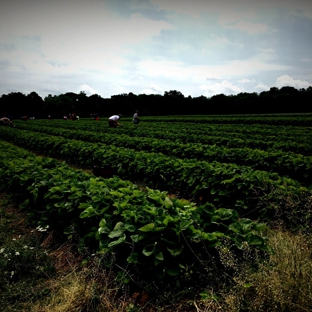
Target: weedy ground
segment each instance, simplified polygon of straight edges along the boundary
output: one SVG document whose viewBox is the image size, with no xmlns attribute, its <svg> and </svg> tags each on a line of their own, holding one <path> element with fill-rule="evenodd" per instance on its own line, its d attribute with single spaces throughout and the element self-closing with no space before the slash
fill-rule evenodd
<svg viewBox="0 0 312 312">
<path fill-rule="evenodd" d="M 244 250 L 246 262 L 242 264 L 228 247 L 217 249 L 224 266 L 230 268 L 233 273 L 231 287 L 225 284 L 218 287 L 218 293 L 213 289 L 207 289 L 191 297 L 189 293 L 186 297 L 181 296 L 181 292 L 175 296 L 171 294 L 171 304 L 161 298 L 152 298 L 145 291 L 130 292 L 128 288 L 116 281 L 113 271 L 114 261 L 112 257 L 105 259 L 101 256 L 89 254 L 83 245 L 77 247 L 73 242 L 60 243 L 55 234 L 47 229 L 28 227 L 25 216 L 15 207 L 11 205 L 6 196 L 2 193 L 0 200 L 0 311 L 67 312 L 81 311 L 86 312 L 127 312 L 194 311 L 198 312 L 211 311 L 237 312 L 242 311 L 285 311 L 303 312 L 312 310 L 312 235 L 307 231 L 303 233 L 286 231 L 283 226 L 277 226 L 268 232 L 269 243 L 273 253 L 263 261 L 246 246 Z M 104 260 L 110 263 L 110 269 L 104 269 L 101 264 Z"/>
</svg>

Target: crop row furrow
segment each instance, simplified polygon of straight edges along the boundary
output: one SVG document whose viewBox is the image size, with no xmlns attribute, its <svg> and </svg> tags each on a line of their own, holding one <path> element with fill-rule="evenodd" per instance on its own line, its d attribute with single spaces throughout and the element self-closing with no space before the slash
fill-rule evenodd
<svg viewBox="0 0 312 312">
<path fill-rule="evenodd" d="M 262 135 L 255 134 L 252 136 L 242 135 L 238 137 L 229 133 L 216 132 L 216 135 L 206 134 L 206 135 L 180 131 L 175 131 L 173 126 L 166 129 L 158 130 L 156 124 L 154 129 L 145 129 L 145 127 L 134 127 L 131 123 L 124 127 L 116 129 L 108 128 L 106 124 L 94 122 L 91 126 L 85 127 L 81 122 L 71 122 L 61 121 L 55 124 L 51 124 L 50 129 L 57 128 L 77 130 L 88 130 L 92 132 L 112 134 L 125 134 L 134 137 L 143 137 L 159 139 L 187 144 L 188 143 L 197 143 L 211 145 L 225 146 L 233 148 L 247 148 L 267 150 L 282 150 L 286 152 L 291 152 L 304 155 L 312 155 L 312 147 L 309 139 L 310 135 L 291 135 L 291 130 L 288 136 L 283 135 L 280 139 Z M 29 127 L 28 123 L 20 124 L 19 122 L 18 126 L 25 129 Z"/>
<path fill-rule="evenodd" d="M 234 139 L 241 142 L 245 141 L 246 147 L 254 148 L 255 144 L 260 143 L 263 149 L 268 149 L 272 148 L 277 149 L 291 148 L 300 149 L 302 154 L 307 151 L 312 152 L 309 148 L 312 137 L 310 127 L 272 127 L 268 130 L 256 125 L 250 125 L 246 126 L 240 125 L 205 125 L 201 126 L 189 124 L 182 124 L 178 123 L 170 124 L 153 122 L 155 123 L 145 123 L 139 127 L 135 127 L 131 124 L 125 122 L 125 127 L 118 129 L 118 133 L 128 134 L 132 136 L 157 138 L 166 139 L 173 139 L 183 142 L 211 143 L 221 145 L 230 145 Z M 39 125 L 40 124 L 54 128 L 85 130 L 106 133 L 113 133 L 114 130 L 107 127 L 106 123 L 100 122 L 96 122 L 88 120 L 76 122 L 53 121 L 50 125 L 39 120 L 31 123 Z M 18 127 L 25 128 L 29 125 L 19 121 Z M 280 142 L 284 143 L 282 145 L 278 144 Z"/>
<path fill-rule="evenodd" d="M 186 200 L 170 198 L 163 191 L 148 189 L 143 191 L 129 181 L 124 181 L 116 177 L 109 179 L 96 178 L 80 170 L 76 170 L 63 163 L 47 157 L 36 157 L 30 154 L 25 158 L 25 152 L 0 142 L 0 190 L 7 192 L 18 202 L 32 224 L 36 223 L 39 229 L 49 231 L 64 239 L 68 238 L 73 242 L 77 236 L 89 252 L 114 256 L 114 266 L 108 261 L 109 270 L 114 272 L 121 282 L 127 283 L 131 279 L 138 284 L 143 281 L 145 286 L 148 282 L 154 287 L 160 288 L 176 284 L 179 278 L 183 279 L 187 273 L 190 286 L 196 282 L 199 289 L 207 285 L 198 284 L 198 274 L 205 274 L 205 269 L 212 265 L 210 253 L 214 253 L 215 247 L 223 247 L 225 240 L 231 242 L 233 248 L 248 246 L 250 250 L 269 250 L 264 235 L 266 228 L 264 224 L 240 217 L 235 210 L 218 208 L 211 204 L 197 206 Z M 194 273 L 188 271 L 191 266 Z"/>
<path fill-rule="evenodd" d="M 65 160 L 69 163 L 90 169 L 94 165 L 102 167 L 108 166 L 116 169 L 120 178 L 142 182 L 149 187 L 170 191 L 175 190 L 179 191 L 181 196 L 188 198 L 194 198 L 199 202 L 213 202 L 218 208 L 234 208 L 243 213 L 256 213 L 255 218 L 264 209 L 270 209 L 263 200 L 273 189 L 277 189 L 292 193 L 308 190 L 296 181 L 288 178 L 282 177 L 275 173 L 256 170 L 246 166 L 239 166 L 235 164 L 224 164 L 217 162 L 210 163 L 193 159 L 179 159 L 158 153 L 150 153 L 96 143 L 91 143 L 54 136 L 23 130 L 12 131 L 3 127 L 0 131 L 0 137 L 21 147 L 27 148 L 38 153 Z M 274 208 L 276 197 L 271 203 Z"/>
<path fill-rule="evenodd" d="M 61 136 L 72 139 L 76 139 L 96 143 L 103 143 L 107 145 L 121 146 L 127 148 L 149 152 L 161 153 L 183 159 L 195 159 L 203 161 L 211 162 L 215 161 L 223 163 L 233 163 L 243 166 L 249 166 L 256 170 L 262 170 L 270 172 L 275 172 L 282 176 L 287 176 L 298 181 L 304 185 L 309 186 L 312 184 L 312 156 L 306 156 L 289 152 L 287 153 L 280 150 L 272 151 L 266 151 L 258 149 L 244 148 L 230 148 L 226 146 L 208 145 L 191 143 L 185 144 L 161 139 L 157 139 L 137 137 L 131 137 L 125 134 L 121 135 L 116 133 L 101 133 L 88 131 L 46 127 L 41 127 L 34 125 L 29 125 L 26 129 L 48 134 Z"/>
<path fill-rule="evenodd" d="M 255 125 L 229 124 L 209 124 L 201 125 L 190 123 L 176 122 L 172 124 L 165 122 L 148 122 L 142 121 L 139 127 L 133 126 L 131 120 L 122 120 L 127 126 L 127 128 L 139 130 L 142 126 L 147 132 L 157 130 L 166 131 L 170 130 L 176 133 L 188 133 L 202 135 L 208 135 L 211 133 L 217 134 L 218 133 L 227 133 L 241 135 L 254 135 L 261 136 L 264 138 L 268 136 L 282 137 L 286 135 L 289 136 L 293 136 L 297 138 L 304 135 L 311 135 L 312 127 L 286 126 L 270 126 L 253 124 Z M 29 121 L 33 124 L 42 125 L 53 127 L 72 128 L 83 128 L 86 130 L 92 130 L 97 129 L 100 127 L 104 130 L 107 126 L 106 122 L 102 120 L 100 121 L 95 121 L 87 119 L 83 119 L 77 122 L 58 120 L 54 120 L 47 123 L 46 120 L 35 120 Z M 17 120 L 14 122 L 20 126 L 25 124 L 25 122 Z"/>
</svg>

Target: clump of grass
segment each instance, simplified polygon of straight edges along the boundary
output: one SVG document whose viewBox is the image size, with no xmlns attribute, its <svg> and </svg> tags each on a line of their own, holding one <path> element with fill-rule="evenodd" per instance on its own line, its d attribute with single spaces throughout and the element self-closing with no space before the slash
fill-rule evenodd
<svg viewBox="0 0 312 312">
<path fill-rule="evenodd" d="M 39 302 L 34 305 L 32 309 L 34 311 L 43 312 L 47 311 L 51 312 L 84 311 L 98 311 L 98 305 L 94 303 L 96 295 L 94 288 L 95 287 L 94 283 L 86 280 L 83 272 L 74 272 L 69 273 L 61 279 L 59 278 L 53 281 L 50 285 L 52 291 L 50 296 Z"/>
<path fill-rule="evenodd" d="M 295 312 L 310 311 L 312 306 L 312 237 L 308 231 L 298 232 L 288 230 L 285 226 L 269 230 L 267 234 L 268 242 L 272 249 L 272 253 L 265 256 L 246 245 L 239 251 L 226 241 L 217 251 L 224 270 L 217 271 L 213 268 L 200 278 L 207 280 L 207 288 L 198 293 L 185 289 L 180 293 L 174 287 L 161 298 L 150 298 L 146 287 L 132 294 L 127 287 L 119 282 L 114 273 L 115 260 L 113 255 L 90 254 L 83 241 L 78 235 L 73 241 L 56 247 L 52 232 L 45 235 L 40 232 L 48 229 L 38 229 L 31 231 L 23 228 L 23 217 L 17 219 L 17 214 L 7 214 L 2 205 L 9 205 L 0 199 L 0 278 L 4 282 L 0 284 L 0 311 L 60 312 L 64 311 L 107 312 L 147 312 L 182 311 L 211 312 L 215 311 L 232 312 L 251 311 L 260 312 L 291 311 Z M 291 212 L 294 201 L 287 198 L 287 211 Z M 309 197 L 305 202 L 305 211 L 309 210 Z M 49 249 L 49 255 L 44 251 L 43 246 Z M 53 267 L 57 269 L 57 274 L 53 275 Z M 295 216 L 302 215 L 298 210 Z"/>
<path fill-rule="evenodd" d="M 249 253 L 248 248 L 245 249 L 245 261 L 238 261 L 237 254 L 229 251 L 219 250 L 220 256 L 226 266 L 232 267 L 233 279 L 230 288 L 224 285 L 224 290 L 220 292 L 218 298 L 207 298 L 199 303 L 203 311 L 218 311 L 218 310 L 235 312 L 242 311 L 273 311 L 290 311 L 294 312 L 311 311 L 312 307 L 312 236 L 310 228 L 312 219 L 312 193 L 304 191 L 299 194 L 287 194 L 277 189 L 266 199 L 266 204 L 273 212 L 273 217 L 267 221 L 270 229 L 267 234 L 268 244 L 272 250 L 268 258 L 259 257 L 255 254 Z M 279 205 L 270 203 L 272 194 L 279 199 Z"/>
<path fill-rule="evenodd" d="M 268 232 L 269 243 L 272 249 L 272 253 L 268 259 L 264 261 L 259 261 L 259 268 L 255 271 L 251 271 L 250 267 L 247 266 L 240 271 L 238 269 L 233 279 L 235 282 L 230 291 L 226 290 L 219 296 L 218 300 L 213 300 L 209 298 L 199 303 L 203 311 L 216 311 L 218 310 L 235 312 L 242 311 L 290 311 L 294 312 L 311 311 L 312 303 L 312 249 L 311 238 L 307 234 L 293 233 L 280 229 L 275 229 Z M 207 310 L 206 308 L 214 302 L 216 310 Z"/>
<path fill-rule="evenodd" d="M 0 211 L 0 278 L 1 282 L 0 287 L 0 311 L 12 311 L 20 306 L 19 302 L 32 302 L 45 295 L 50 291 L 43 286 L 43 281 L 52 276 L 54 272 L 52 263 L 46 251 L 41 246 L 40 235 L 34 231 L 29 231 L 26 235 L 23 231 L 23 215 L 8 213 L 3 209 L 3 205 L 9 205 L 1 196 Z"/>
<path fill-rule="evenodd" d="M 51 291 L 50 296 L 38 301 L 32 308 L 32 312 L 65 312 L 69 311 L 112 312 L 122 312 L 151 311 L 149 310 L 144 310 L 136 295 L 130 295 L 126 290 L 123 284 L 118 283 L 112 271 L 105 266 L 105 270 L 102 265 L 103 261 L 110 261 L 110 259 L 102 259 L 108 257 L 105 255 L 91 255 L 83 267 L 73 267 L 62 277 L 58 276 L 58 278 L 51 280 L 50 285 Z M 114 258 L 111 259 L 112 267 L 114 264 Z"/>
<path fill-rule="evenodd" d="M 312 191 L 303 190 L 299 190 L 296 192 L 286 192 L 282 189 L 275 188 L 271 188 L 269 193 L 261 198 L 260 206 L 267 208 L 262 208 L 267 218 L 267 221 L 270 227 L 283 227 L 295 232 L 301 231 L 308 234 L 311 233 L 312 215 Z"/>
<path fill-rule="evenodd" d="M 261 311 L 260 307 L 267 307 L 271 309 L 278 306 L 279 311 L 303 311 L 311 309 L 312 305 L 312 254 L 311 243 L 307 235 L 299 234 L 294 234 L 282 231 L 273 231 L 270 238 L 270 242 L 274 252 L 271 257 L 268 265 L 262 267 L 260 274 L 256 275 L 254 282 L 255 288 L 252 292 L 255 294 L 254 299 L 250 301 L 254 307 L 254 311 Z"/>
</svg>

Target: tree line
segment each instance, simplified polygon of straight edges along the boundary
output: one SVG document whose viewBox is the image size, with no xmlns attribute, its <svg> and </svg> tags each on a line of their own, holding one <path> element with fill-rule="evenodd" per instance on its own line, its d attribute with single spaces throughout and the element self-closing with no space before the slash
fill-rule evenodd
<svg viewBox="0 0 312 312">
<path fill-rule="evenodd" d="M 1 116 L 9 116 L 15 119 L 24 116 L 39 118 L 61 118 L 73 113 L 83 118 L 96 115 L 103 117 L 121 113 L 125 116 L 132 116 L 135 110 L 139 110 L 141 115 L 200 115 L 223 114 L 255 114 L 278 113 L 299 113 L 312 112 L 312 88 L 311 86 L 306 89 L 298 89 L 288 86 L 280 88 L 273 87 L 268 91 L 264 91 L 260 93 L 240 93 L 236 95 L 228 95 L 220 94 L 209 97 L 204 96 L 192 97 L 191 96 L 185 97 L 180 91 L 172 90 L 164 92 L 164 95 L 156 94 L 142 94 L 136 95 L 130 92 L 111 96 L 110 98 L 104 98 L 97 94 L 87 96 L 85 92 L 76 93 L 70 92 L 58 95 L 49 95 L 44 98 L 42 98 L 34 91 L 26 95 L 20 92 L 12 92 L 8 94 L 3 94 L 0 98 L 0 112 Z"/>
</svg>

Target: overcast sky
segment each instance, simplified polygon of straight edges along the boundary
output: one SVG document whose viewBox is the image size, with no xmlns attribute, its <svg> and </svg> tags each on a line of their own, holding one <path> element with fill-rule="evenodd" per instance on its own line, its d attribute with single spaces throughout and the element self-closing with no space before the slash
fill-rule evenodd
<svg viewBox="0 0 312 312">
<path fill-rule="evenodd" d="M 213 95 L 223 93 L 227 95 L 243 92 L 260 92 L 268 90 L 272 87 L 292 86 L 298 89 L 312 86 L 312 0 L 192 0 L 17 0 L 0 2 L 0 95 L 12 92 L 21 92 L 25 94 L 35 91 L 43 98 L 49 94 L 55 95 L 63 93 L 85 91 L 87 95 L 98 94 L 105 98 L 121 93 L 148 94 L 159 94 L 163 95 L 165 91 L 176 90 L 193 97 L 203 95 L 209 97 Z"/>
</svg>

